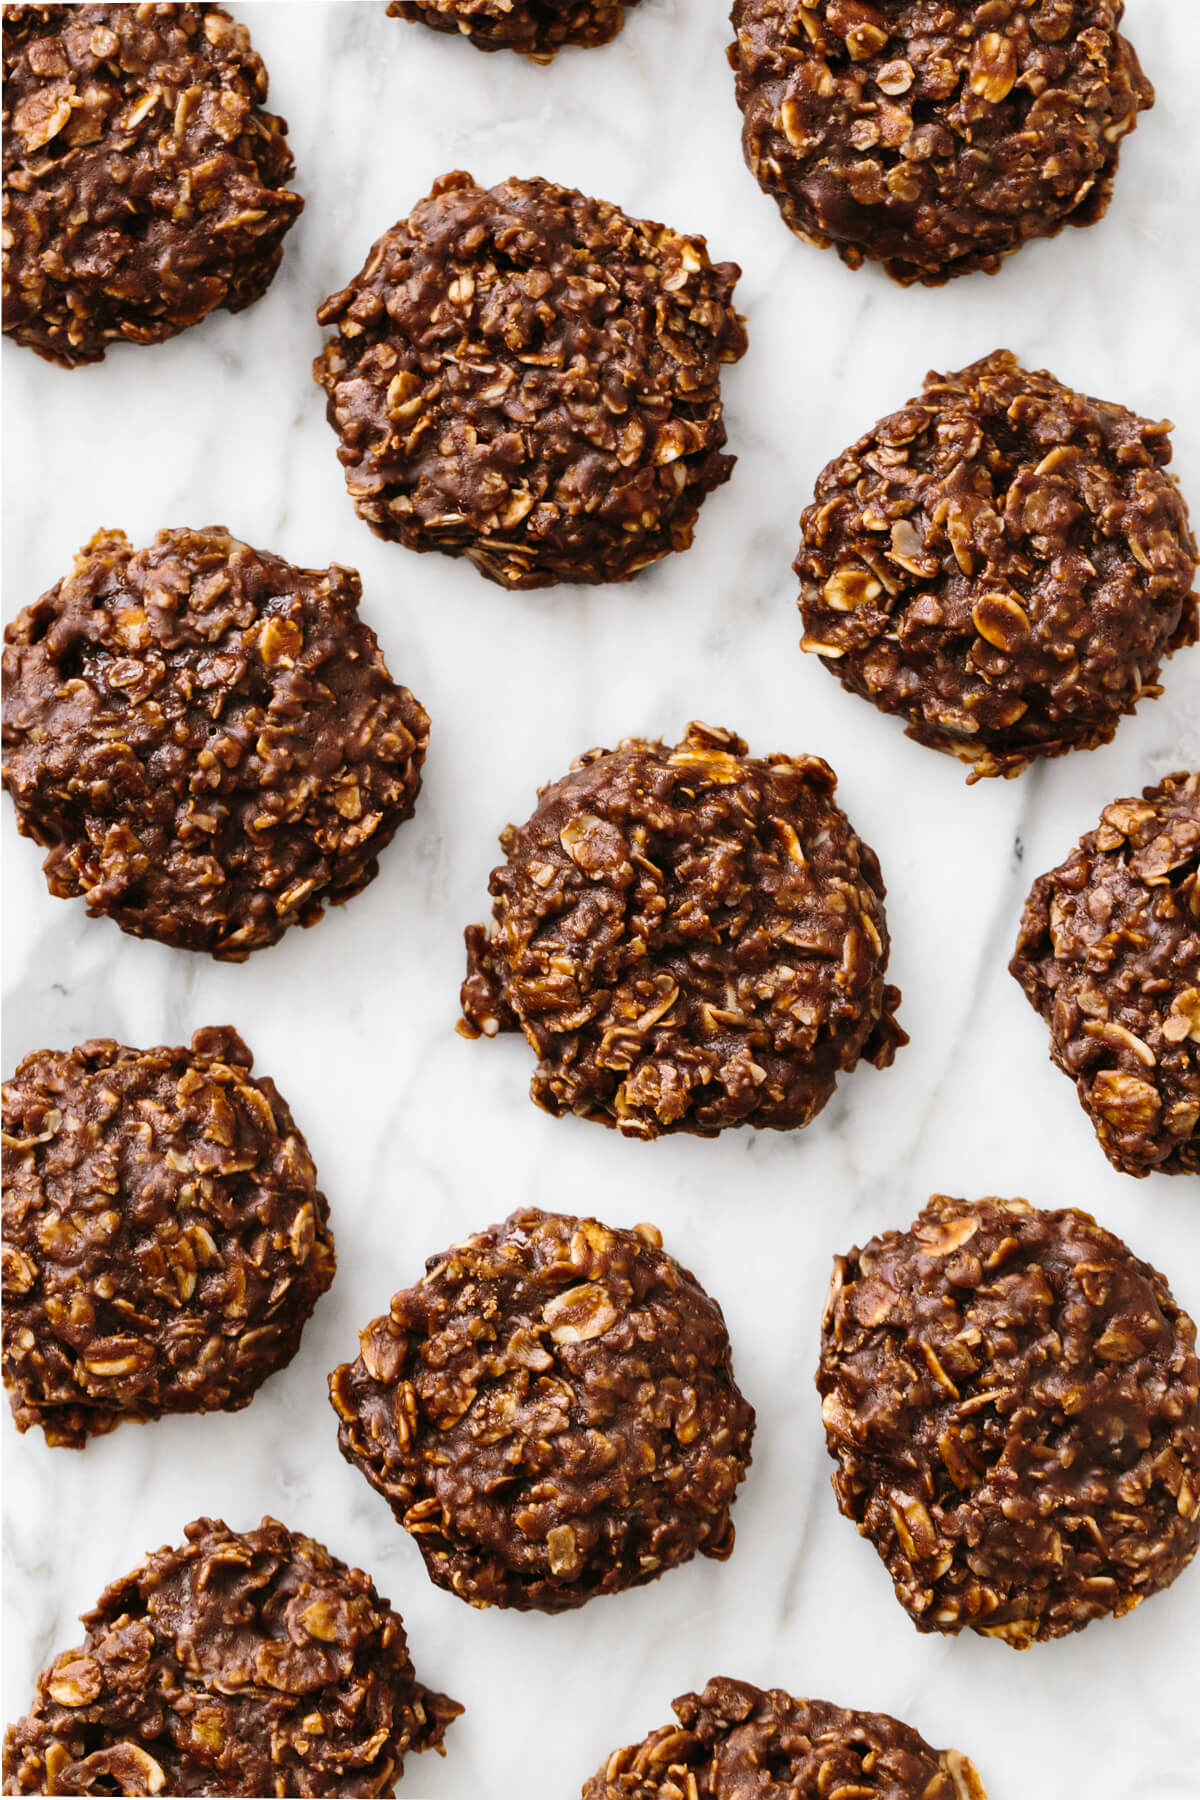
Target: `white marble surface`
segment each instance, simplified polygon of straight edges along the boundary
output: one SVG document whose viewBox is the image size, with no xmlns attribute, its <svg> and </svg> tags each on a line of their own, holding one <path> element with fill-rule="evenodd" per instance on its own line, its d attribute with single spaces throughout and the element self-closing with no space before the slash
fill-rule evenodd
<svg viewBox="0 0 1200 1800">
<path fill-rule="evenodd" d="M 289 120 L 306 207 L 267 299 L 157 349 L 116 351 L 102 367 L 63 373 L 5 342 L 4 616 L 53 583 L 94 528 L 118 524 L 143 543 L 158 526 L 217 522 L 300 563 L 348 562 L 363 572 L 366 615 L 435 722 L 423 798 L 369 891 L 316 928 L 232 968 L 130 939 L 44 892 L 36 849 L 18 839 L 4 804 L 5 1069 L 31 1048 L 108 1033 L 133 1044 L 183 1040 L 200 1023 L 234 1021 L 294 1105 L 330 1196 L 341 1268 L 293 1363 L 243 1414 L 125 1428 L 79 1455 L 16 1436 L 4 1408 L 5 1718 L 24 1710 L 36 1668 L 76 1638 L 75 1619 L 109 1578 L 205 1510 L 244 1527 L 269 1510 L 370 1570 L 405 1615 L 419 1672 L 466 1703 L 445 1758 L 410 1762 L 404 1794 L 566 1800 L 609 1748 L 667 1720 L 670 1697 L 719 1671 L 896 1714 L 975 1756 L 994 1800 L 1175 1800 L 1200 1794 L 1196 1569 L 1126 1620 L 1020 1656 L 998 1643 L 917 1636 L 873 1552 L 836 1513 L 812 1380 L 820 1305 L 832 1253 L 914 1213 L 933 1189 L 1085 1205 L 1168 1273 L 1183 1304 L 1200 1310 L 1200 1210 L 1194 1181 L 1133 1181 L 1110 1170 L 1005 963 L 1029 880 L 1064 854 L 1108 799 L 1200 756 L 1200 650 L 1168 665 L 1165 692 L 1101 751 L 968 791 L 957 764 L 915 746 L 800 653 L 791 573 L 798 514 L 823 461 L 921 380 L 1005 344 L 1077 385 L 1176 421 L 1177 471 L 1200 508 L 1194 81 L 1200 43 L 1196 0 L 1129 0 L 1128 23 L 1160 98 L 1125 149 L 1114 208 L 1099 227 L 1025 249 L 998 277 L 909 292 L 792 240 L 740 162 L 722 4 L 646 0 L 616 44 L 538 69 L 387 19 L 381 3 L 241 4 L 272 74 L 272 102 Z M 739 729 L 757 750 L 816 750 L 839 770 L 842 803 L 883 860 L 909 1046 L 890 1072 L 858 1071 L 809 1131 L 640 1144 L 532 1109 L 523 1042 L 469 1043 L 454 1035 L 463 925 L 482 916 L 496 833 L 577 750 L 633 730 L 674 735 L 693 716 Z M 740 260 L 752 350 L 725 378 L 735 478 L 706 503 L 695 546 L 625 588 L 507 596 L 459 563 L 378 543 L 352 514 L 308 362 L 320 343 L 312 309 L 358 267 L 368 243 L 455 165 L 483 179 L 542 172 L 708 236 L 714 255 Z M 760 1414 L 754 1465 L 736 1508 L 737 1550 L 727 1565 L 698 1562 L 642 1590 L 558 1619 L 473 1612 L 428 1584 L 416 1549 L 338 1450 L 323 1377 L 355 1347 L 355 1331 L 436 1249 L 523 1201 L 655 1222 L 726 1307 L 741 1382 Z"/>
</svg>

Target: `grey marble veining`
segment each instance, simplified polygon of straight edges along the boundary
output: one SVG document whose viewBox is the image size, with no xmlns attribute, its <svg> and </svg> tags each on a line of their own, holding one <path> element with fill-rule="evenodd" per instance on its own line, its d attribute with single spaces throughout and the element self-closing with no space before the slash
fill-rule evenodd
<svg viewBox="0 0 1200 1800">
<path fill-rule="evenodd" d="M 238 5 L 272 71 L 272 105 L 288 117 L 306 206 L 269 296 L 243 316 L 219 315 L 165 347 L 114 351 L 102 367 L 62 372 L 4 344 L 4 616 L 52 583 L 101 524 L 145 541 L 160 525 L 224 523 L 244 538 L 311 566 L 338 559 L 362 570 L 365 614 L 434 721 L 425 791 L 372 887 L 346 909 L 236 968 L 133 941 L 44 892 L 37 854 L 4 813 L 5 1069 L 31 1048 L 107 1033 L 134 1044 L 181 1040 L 205 1022 L 238 1024 L 306 1130 L 331 1202 L 341 1268 L 294 1361 L 241 1415 L 126 1427 L 79 1455 L 17 1437 L 4 1413 L 5 1719 L 24 1710 L 35 1675 L 106 1581 L 204 1511 L 243 1527 L 269 1510 L 370 1570 L 406 1617 L 418 1670 L 467 1704 L 445 1757 L 411 1762 L 405 1795 L 564 1800 L 611 1748 L 666 1720 L 671 1697 L 718 1671 L 897 1714 L 976 1758 L 993 1800 L 1182 1800 L 1200 1795 L 1200 1716 L 1194 1703 L 1200 1571 L 1126 1619 L 1020 1656 L 999 1643 L 919 1637 L 893 1599 L 885 1570 L 833 1506 L 813 1378 L 819 1312 L 832 1253 L 916 1212 L 930 1191 L 1022 1193 L 1043 1204 L 1081 1203 L 1167 1272 L 1182 1303 L 1200 1310 L 1200 1204 L 1194 1182 L 1113 1173 L 1005 965 L 1029 881 L 1064 854 L 1108 799 L 1200 757 L 1200 650 L 1167 665 L 1164 697 L 1124 724 L 1111 747 L 968 791 L 958 765 L 912 744 L 799 651 L 791 565 L 798 515 L 822 462 L 918 386 L 926 366 L 955 367 L 1002 344 L 1078 386 L 1176 421 L 1176 469 L 1200 509 L 1200 372 L 1194 92 L 1200 33 L 1197 0 L 1130 0 L 1126 19 L 1160 99 L 1125 146 L 1115 202 L 1103 224 L 1027 248 L 998 275 L 909 292 L 794 241 L 742 166 L 722 7 L 695 0 L 645 0 L 616 44 L 538 68 L 388 19 L 376 0 Z M 497 831 L 580 749 L 634 730 L 676 735 L 692 716 L 737 728 L 757 750 L 816 750 L 837 768 L 842 802 L 882 859 L 909 1045 L 889 1072 L 860 1069 L 807 1133 L 640 1144 L 535 1112 L 526 1099 L 529 1057 L 520 1041 L 468 1044 L 454 1034 L 463 924 L 483 917 Z M 458 166 L 484 180 L 541 172 L 707 236 L 715 256 L 739 260 L 752 349 L 725 378 L 734 479 L 705 504 L 695 546 L 624 588 L 508 596 L 457 563 L 380 543 L 353 517 L 309 363 L 321 343 L 312 312 L 442 171 Z M 441 1246 L 525 1201 L 655 1222 L 726 1307 L 742 1384 L 760 1412 L 754 1465 L 737 1506 L 733 1560 L 675 1571 L 654 1586 L 557 1619 L 474 1612 L 428 1585 L 416 1550 L 338 1451 L 323 1376 L 354 1349 L 356 1329 Z"/>
</svg>

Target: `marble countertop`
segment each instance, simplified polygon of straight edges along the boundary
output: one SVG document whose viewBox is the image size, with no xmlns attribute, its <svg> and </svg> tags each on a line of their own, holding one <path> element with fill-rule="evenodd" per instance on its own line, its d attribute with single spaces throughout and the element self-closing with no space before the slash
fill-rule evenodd
<svg viewBox="0 0 1200 1800">
<path fill-rule="evenodd" d="M 1103 749 L 968 790 L 958 764 L 918 747 L 799 652 L 791 565 L 800 510 L 825 459 L 917 388 L 928 365 L 954 369 L 1002 344 L 1081 388 L 1176 421 L 1176 470 L 1200 509 L 1200 380 L 1194 95 L 1200 16 L 1193 0 L 1130 0 L 1126 22 L 1160 97 L 1124 148 L 1115 201 L 1103 224 L 1026 248 L 997 276 L 905 291 L 792 239 L 741 163 L 722 0 L 645 0 L 614 45 L 538 68 L 388 19 L 377 0 L 237 4 L 271 70 L 271 104 L 288 118 L 305 208 L 268 297 L 158 348 L 116 350 L 102 366 L 66 373 L 4 343 L 4 616 L 51 586 L 95 528 L 117 525 L 142 544 L 162 525 L 225 523 L 239 536 L 311 567 L 337 559 L 362 571 L 365 615 L 434 722 L 424 793 L 369 890 L 312 930 L 232 967 L 136 941 L 45 893 L 37 854 L 4 811 L 5 1070 L 30 1049 L 108 1034 L 133 1045 L 184 1041 L 199 1024 L 234 1022 L 293 1105 L 329 1193 L 341 1268 L 294 1361 L 243 1413 L 125 1428 L 76 1455 L 15 1434 L 4 1407 L 4 1717 L 25 1710 L 36 1670 L 69 1643 L 103 1584 L 204 1511 L 244 1528 L 268 1510 L 371 1572 L 405 1617 L 419 1674 L 466 1703 L 444 1759 L 413 1759 L 401 1790 L 410 1800 L 480 1793 L 565 1800 L 611 1749 L 668 1720 L 670 1698 L 719 1672 L 896 1715 L 974 1756 L 993 1800 L 1173 1800 L 1200 1795 L 1200 1715 L 1194 1694 L 1200 1569 L 1124 1620 L 1020 1656 L 998 1642 L 918 1636 L 873 1551 L 836 1512 L 813 1381 L 821 1300 L 833 1253 L 914 1215 L 932 1190 L 1085 1206 L 1166 1272 L 1182 1304 L 1200 1312 L 1200 1215 L 1195 1182 L 1111 1171 L 1006 964 L 1025 892 L 1116 796 L 1200 758 L 1200 650 L 1167 664 L 1164 690 Z M 888 1072 L 861 1067 L 807 1132 L 641 1143 L 535 1111 L 526 1098 L 530 1058 L 520 1039 L 471 1044 L 454 1035 L 464 925 L 483 917 L 497 833 L 578 750 L 634 731 L 675 736 L 693 716 L 738 729 L 757 751 L 818 751 L 839 771 L 841 803 L 882 858 L 908 1047 Z M 707 236 L 714 256 L 739 260 L 752 349 L 724 378 L 734 479 L 706 502 L 694 547 L 624 587 L 508 596 L 459 563 L 377 542 L 353 515 L 308 363 L 321 343 L 313 308 L 359 266 L 368 244 L 454 166 L 486 181 L 539 172 Z M 324 1374 L 354 1350 L 356 1330 L 438 1249 L 523 1202 L 655 1223 L 725 1307 L 741 1384 L 759 1411 L 754 1464 L 736 1507 L 737 1550 L 725 1566 L 699 1560 L 648 1588 L 557 1618 L 474 1612 L 434 1587 L 383 1502 L 338 1455 Z"/>
</svg>

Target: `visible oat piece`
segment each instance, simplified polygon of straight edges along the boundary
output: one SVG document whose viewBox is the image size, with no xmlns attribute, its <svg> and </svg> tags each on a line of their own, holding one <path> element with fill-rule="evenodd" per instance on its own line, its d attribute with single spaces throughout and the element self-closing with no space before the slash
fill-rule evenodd
<svg viewBox="0 0 1200 1800">
<path fill-rule="evenodd" d="M 392 16 L 425 24 L 439 31 L 462 34 L 479 50 L 511 49 L 541 63 L 548 63 L 565 44 L 592 47 L 607 43 L 621 31 L 627 9 L 639 0 L 389 0 L 388 13 Z"/>
<path fill-rule="evenodd" d="M 1082 1211 L 1037 1211 L 1021 1200 L 962 1201 L 938 1194 L 907 1232 L 890 1231 L 835 1261 L 824 1318 L 818 1381 L 839 1507 L 875 1545 L 919 1631 L 956 1633 L 966 1626 L 1020 1648 L 1079 1630 L 1095 1618 L 1122 1615 L 1176 1579 L 1200 1545 L 1200 1380 L 1194 1323 L 1174 1302 L 1163 1277 Z"/>
<path fill-rule="evenodd" d="M 206 1517 L 186 1526 L 186 1544 L 153 1552 L 132 1573 L 106 1587 L 94 1611 L 84 1616 L 85 1642 L 59 1656 L 40 1676 L 33 1710 L 7 1732 L 4 1745 L 5 1794 L 217 1796 L 393 1796 L 406 1754 L 441 1748 L 444 1731 L 463 1708 L 416 1681 L 401 1620 L 362 1571 L 347 1567 L 316 1542 L 266 1517 L 258 1529 L 242 1534 Z"/>
<path fill-rule="evenodd" d="M 335 1258 L 326 1205 L 307 1146 L 272 1080 L 251 1075 L 252 1055 L 232 1028 L 199 1030 L 188 1048 L 129 1049 L 110 1040 L 93 1040 L 67 1052 L 43 1050 L 26 1057 L 3 1089 L 3 1374 L 18 1429 L 42 1428 L 48 1443 L 76 1447 L 127 1420 L 246 1406 L 263 1380 L 292 1360 L 315 1303 L 334 1278 Z"/>
<path fill-rule="evenodd" d="M 740 272 L 734 263 L 711 264 L 704 241 L 628 217 L 616 207 L 544 181 L 512 179 L 486 191 L 460 171 L 439 179 L 428 198 L 376 242 L 359 276 L 320 307 L 317 319 L 338 332 L 314 363 L 355 509 L 377 534 L 418 550 L 467 556 L 486 577 L 508 588 L 622 580 L 691 542 L 701 501 L 731 473 L 719 390 L 721 367 L 745 354 L 746 331 L 730 300 Z"/>
<path fill-rule="evenodd" d="M 238 312 L 265 294 L 282 258 L 282 241 L 304 205 L 285 185 L 294 168 L 283 120 L 266 112 L 267 74 L 245 28 L 219 7 L 200 4 L 6 5 L 3 17 L 4 107 L 3 329 L 44 357 L 68 366 L 101 360 L 112 342 L 158 343 L 222 307 Z"/>
<path fill-rule="evenodd" d="M 685 1694 L 672 1703 L 679 1722 L 654 1731 L 640 1744 L 616 1750 L 583 1790 L 583 1800 L 782 1800 L 962 1800 L 987 1800 L 976 1770 L 960 1752 L 934 1750 L 914 1729 L 886 1715 L 851 1710 L 724 1678 L 715 1678 L 699 1693 Z"/>
<path fill-rule="evenodd" d="M 652 1225 L 626 1230 L 529 1208 L 431 1259 L 419 1284 L 394 1296 L 389 1310 L 360 1333 L 360 1356 L 329 1377 L 342 1454 L 365 1474 L 416 1540 L 432 1581 L 474 1604 L 557 1612 L 649 1581 L 698 1553 L 723 1560 L 735 1541 L 730 1509 L 749 1462 L 755 1415 L 735 1384 L 728 1336 L 719 1306 L 663 1248 Z"/>
<path fill-rule="evenodd" d="M 1004 258 L 1032 238 L 1054 235 L 1064 224 L 1091 225 L 1107 210 L 1122 140 L 1155 98 L 1131 46 L 1119 33 L 1123 0 L 733 0 L 733 66 L 747 163 L 794 233 L 820 246 L 832 245 L 852 269 L 874 258 L 899 282 L 935 284 L 975 269 L 995 273 Z"/>
<path fill-rule="evenodd" d="M 1191 589 L 1198 553 L 1178 484 L 1168 472 L 1170 427 L 1068 389 L 1046 371 L 1027 372 L 1008 351 L 998 351 L 955 375 L 927 375 L 922 394 L 882 421 L 824 469 L 803 519 L 798 561 L 805 650 L 817 653 L 847 689 L 906 719 L 908 736 L 969 763 L 970 777 L 1018 774 L 1033 758 L 1104 744 L 1141 699 L 1158 696 L 1161 660 L 1197 637 L 1197 598 Z"/>
<path fill-rule="evenodd" d="M 1200 774 L 1181 772 L 1105 808 L 1098 829 L 1086 834 L 1064 863 L 1035 882 L 1025 908 L 1010 970 L 1050 1027 L 1052 1060 L 1073 1079 L 1108 1161 L 1126 1174 L 1200 1174 Z"/>
<path fill-rule="evenodd" d="M 85 898 L 90 914 L 111 916 L 125 932 L 236 961 L 357 893 L 378 874 L 378 856 L 413 810 L 428 736 L 429 718 L 407 689 L 393 684 L 374 634 L 359 618 L 360 577 L 350 569 L 302 570 L 212 529 L 160 531 L 150 549 L 135 551 L 120 531 L 99 532 L 77 557 L 73 573 L 19 614 L 4 634 L 4 777 L 22 833 L 50 849 L 43 868 L 52 895 Z"/>
<path fill-rule="evenodd" d="M 741 1123 L 787 1130 L 808 1124 L 833 1094 L 837 1074 L 865 1059 L 882 1069 L 907 1039 L 893 1017 L 900 993 L 885 983 L 889 945 L 879 864 L 832 799 L 837 781 L 826 763 L 812 756 L 752 758 L 736 735 L 693 723 L 678 747 L 635 737 L 580 757 L 566 777 L 541 789 L 532 818 L 500 835 L 507 862 L 492 871 L 493 926 L 467 929 L 468 973 L 462 992 L 464 1034 L 521 1029 L 538 1056 L 530 1097 L 553 1115 L 572 1113 L 647 1139 L 675 1129 L 706 1135 Z"/>
</svg>

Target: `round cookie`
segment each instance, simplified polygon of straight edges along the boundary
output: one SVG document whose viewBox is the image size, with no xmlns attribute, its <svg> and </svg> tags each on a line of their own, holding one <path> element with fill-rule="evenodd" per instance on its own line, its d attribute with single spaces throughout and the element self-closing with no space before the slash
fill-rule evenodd
<svg viewBox="0 0 1200 1800">
<path fill-rule="evenodd" d="M 135 551 L 121 532 L 99 532 L 77 557 L 73 572 L 20 614 L 4 633 L 4 777 L 22 833 L 50 849 L 43 868 L 52 895 L 85 898 L 90 914 L 111 916 L 126 933 L 236 961 L 357 893 L 378 874 L 378 856 L 413 810 L 428 736 L 429 719 L 408 690 L 392 682 L 374 634 L 358 616 L 361 581 L 353 570 L 307 571 L 236 541 L 222 528 L 160 531 L 150 549 Z"/>
<path fill-rule="evenodd" d="M 1119 31 L 1124 0 L 797 0 L 734 0 L 732 20 L 736 36 L 729 52 L 743 119 L 743 149 L 748 166 L 796 234 L 820 246 L 832 245 L 850 268 L 877 259 L 896 281 L 934 284 L 973 270 L 996 272 L 1004 258 L 1030 239 L 1098 221 L 1109 205 L 1122 139 L 1155 98 L 1132 47 Z"/>
<path fill-rule="evenodd" d="M 326 1204 L 305 1141 L 271 1079 L 251 1076 L 252 1054 L 231 1028 L 210 1028 L 194 1034 L 191 1049 L 162 1047 L 143 1051 L 96 1039 L 65 1053 L 42 1049 L 26 1057 L 3 1089 L 3 1375 L 18 1430 L 41 1427 L 49 1444 L 77 1447 L 128 1419 L 245 1407 L 264 1380 L 292 1360 L 315 1302 L 333 1281 L 335 1257 Z"/>
<path fill-rule="evenodd" d="M 470 927 L 461 1031 L 471 1036 L 520 1029 L 538 1056 L 530 1097 L 553 1115 L 576 1114 L 646 1139 L 673 1130 L 708 1135 L 739 1124 L 788 1129 L 806 1125 L 831 1098 L 837 1075 L 865 1059 L 882 1069 L 907 1039 L 893 1017 L 900 993 L 885 983 L 889 946 L 879 863 L 833 800 L 837 779 L 827 764 L 812 756 L 752 758 L 736 735 L 693 723 L 678 747 L 635 737 L 580 757 L 566 777 L 541 789 L 532 818 L 500 836 L 507 862 L 492 871 L 493 925 Z"/>
<path fill-rule="evenodd" d="M 927 376 L 922 394 L 875 426 L 823 470 L 801 522 L 802 542 L 797 561 L 805 650 L 817 653 L 848 690 L 907 720 L 907 735 L 971 764 L 970 778 L 1016 774 L 1034 758 L 1105 744 L 1142 697 L 1158 695 L 1161 660 L 1197 637 L 1197 600 L 1191 589 L 1198 553 L 1178 484 L 1168 472 L 1170 427 L 1068 389 L 1046 371 L 1027 372 L 1008 351 L 998 351 L 957 374 Z"/>
<path fill-rule="evenodd" d="M 539 179 L 511 179 L 487 191 L 458 171 L 438 180 L 429 197 L 375 243 L 360 274 L 320 306 L 318 320 L 338 332 L 314 363 L 355 509 L 377 534 L 418 550 L 465 556 L 488 578 L 508 588 L 619 581 L 691 542 L 701 501 L 731 474 L 720 394 L 721 367 L 745 354 L 745 329 L 731 302 L 738 266 L 710 263 L 704 241 L 627 217 L 619 208 Z"/>
<path fill-rule="evenodd" d="M 1175 1579 L 1200 1546 L 1200 1379 L 1194 1323 L 1176 1304 L 1163 1277 L 1082 1211 L 1036 1211 L 1024 1201 L 990 1198 L 971 1203 L 937 1195 L 908 1231 L 889 1231 L 836 1260 L 824 1316 L 818 1382 L 839 1507 L 874 1544 L 892 1576 L 898 1598 L 920 1631 L 956 1633 L 966 1626 L 1019 1648 L 1074 1632 L 1103 1615 L 1121 1616 Z"/>
<path fill-rule="evenodd" d="M 401 1620 L 365 1574 L 335 1559 L 323 1546 L 267 1517 L 258 1529 L 236 1534 L 221 1522 L 202 1517 L 186 1527 L 186 1544 L 153 1552 L 130 1574 L 109 1584 L 92 1612 L 84 1616 L 85 1642 L 58 1656 L 39 1677 L 33 1709 L 7 1732 L 4 1745 L 5 1793 L 69 1795 L 392 1796 L 407 1754 L 438 1747 L 461 1706 L 416 1681 Z"/>
<path fill-rule="evenodd" d="M 687 1693 L 671 1703 L 678 1722 L 651 1732 L 642 1743 L 614 1751 L 600 1771 L 584 1786 L 582 1800 L 752 1800 L 752 1796 L 787 1795 L 789 1800 L 837 1800 L 837 1796 L 903 1800 L 987 1800 L 977 1773 L 968 1759 L 955 1751 L 935 1751 L 914 1729 L 886 1715 L 851 1710 L 720 1677 L 709 1681 L 702 1693 Z"/>
<path fill-rule="evenodd" d="M 625 10 L 639 0 L 389 0 L 388 15 L 427 25 L 439 31 L 462 34 L 479 50 L 511 49 L 541 63 L 549 62 L 565 44 L 593 47 L 607 43 L 623 29 Z"/>
<path fill-rule="evenodd" d="M 245 28 L 219 7 L 195 4 L 89 4 L 9 5 L 4 10 L 4 331 L 48 359 L 69 366 L 101 360 L 111 342 L 159 343 L 198 321 L 218 306 L 237 313 L 264 295 L 281 261 L 283 240 L 304 203 L 285 186 L 294 169 L 283 120 L 266 112 L 267 74 Z"/>
<path fill-rule="evenodd" d="M 342 1454 L 365 1474 L 416 1540 L 431 1580 L 475 1605 L 558 1612 L 649 1581 L 698 1553 L 723 1560 L 733 1550 L 732 1502 L 749 1463 L 755 1413 L 735 1385 L 729 1341 L 720 1308 L 670 1255 L 652 1225 L 626 1230 L 529 1208 L 429 1260 L 420 1283 L 393 1296 L 390 1309 L 360 1333 L 360 1356 L 329 1377 Z"/>
<path fill-rule="evenodd" d="M 1180 772 L 1104 809 L 1098 829 L 1086 834 L 1064 863 L 1035 882 L 1025 907 L 1010 971 L 1050 1027 L 1052 1060 L 1073 1079 L 1108 1161 L 1128 1175 L 1200 1173 L 1200 774 Z"/>
</svg>

